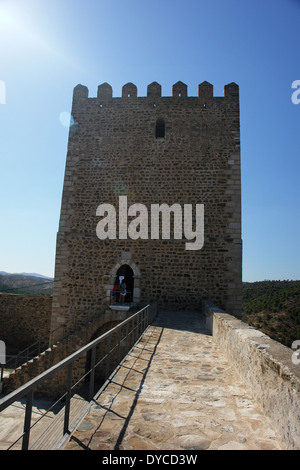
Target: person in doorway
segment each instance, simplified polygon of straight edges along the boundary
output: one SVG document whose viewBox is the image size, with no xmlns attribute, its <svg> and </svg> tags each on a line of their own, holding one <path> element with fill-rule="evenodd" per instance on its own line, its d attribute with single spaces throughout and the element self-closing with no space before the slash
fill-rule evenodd
<svg viewBox="0 0 300 470">
<path fill-rule="evenodd" d="M 118 286 L 116 282 L 113 287 L 113 289 L 111 293 L 111 300 L 112 304 L 115 304 L 117 300 Z"/>
<path fill-rule="evenodd" d="M 124 279 L 123 279 L 120 286 L 120 303 L 123 304 L 125 300 L 126 294 L 126 284 Z"/>
</svg>

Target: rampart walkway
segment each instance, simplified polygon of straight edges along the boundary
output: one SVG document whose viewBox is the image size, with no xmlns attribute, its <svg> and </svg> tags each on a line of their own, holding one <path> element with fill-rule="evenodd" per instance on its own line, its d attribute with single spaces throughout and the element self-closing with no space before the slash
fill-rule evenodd
<svg viewBox="0 0 300 470">
<path fill-rule="evenodd" d="M 115 374 L 111 382 L 94 403 L 65 448 L 67 450 L 112 450 L 116 449 L 125 450 L 226 450 L 277 450 L 286 448 L 276 436 L 268 420 L 253 399 L 251 393 L 202 324 L 199 313 L 160 313 L 140 341 L 127 357 Z"/>
</svg>

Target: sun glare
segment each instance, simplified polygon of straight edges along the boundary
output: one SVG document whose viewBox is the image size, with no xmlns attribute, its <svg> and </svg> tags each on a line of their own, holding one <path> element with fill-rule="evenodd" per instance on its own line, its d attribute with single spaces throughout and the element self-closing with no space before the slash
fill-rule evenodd
<svg viewBox="0 0 300 470">
<path fill-rule="evenodd" d="M 0 6 L 0 23 L 7 25 L 13 25 L 14 23 L 13 17 L 11 13 L 7 11 L 7 10 L 4 6 Z"/>
<path fill-rule="evenodd" d="M 41 3 L 32 0 L 26 6 L 24 0 L 0 0 L 0 43 L 8 46 L 2 48 L 2 57 L 10 62 L 24 59 L 28 61 L 41 57 L 52 60 L 53 59 L 72 67 L 78 68 L 77 60 L 73 60 L 72 55 L 66 52 L 65 47 L 67 43 L 65 35 L 58 34 L 55 22 L 53 27 L 54 10 L 50 10 L 51 14 L 47 15 L 47 10 L 41 7 Z"/>
<path fill-rule="evenodd" d="M 26 15 L 26 12 L 21 11 L 20 7 L 17 7 L 16 4 L 0 4 L 0 22 L 1 26 L 5 28 L 4 33 L 9 34 L 13 34 L 15 39 L 16 40 L 20 39 L 25 40 L 30 39 L 34 34 L 34 25 L 29 20 L 28 15 Z"/>
<path fill-rule="evenodd" d="M 53 47 L 51 39 L 42 29 L 42 23 L 32 9 L 28 10 L 25 9 L 21 2 L 12 2 L 8 3 L 0 4 L 0 33 L 2 37 L 2 41 L 6 42 L 9 46 L 10 52 L 13 48 L 18 54 L 32 54 L 40 52 L 52 55 L 57 55 L 57 53 Z"/>
</svg>

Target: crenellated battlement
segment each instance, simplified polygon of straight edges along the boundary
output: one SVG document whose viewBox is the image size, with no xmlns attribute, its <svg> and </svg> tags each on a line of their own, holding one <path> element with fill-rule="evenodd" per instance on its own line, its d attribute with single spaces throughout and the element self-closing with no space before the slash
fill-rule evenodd
<svg viewBox="0 0 300 470">
<path fill-rule="evenodd" d="M 215 98 L 223 98 L 237 101 L 239 98 L 239 86 L 235 83 L 230 83 L 224 86 L 224 90 L 223 97 L 214 97 L 213 92 L 213 85 L 206 81 L 205 81 L 198 85 L 198 98 L 207 100 Z M 183 99 L 188 98 L 196 98 L 193 96 L 188 96 L 188 86 L 180 80 L 172 86 L 172 98 L 179 98 Z M 108 100 L 113 99 L 113 88 L 106 82 L 98 86 L 97 97 L 100 100 Z M 130 82 L 122 86 L 122 93 L 121 98 L 125 99 L 138 98 L 136 97 L 143 98 L 138 96 L 138 90 L 136 85 Z M 162 88 L 160 84 L 156 82 L 153 82 L 147 86 L 147 94 L 146 98 L 154 99 L 155 98 L 163 98 L 162 93 Z M 81 100 L 89 98 L 89 91 L 87 87 L 80 84 L 74 88 L 73 99 L 77 100 Z"/>
</svg>

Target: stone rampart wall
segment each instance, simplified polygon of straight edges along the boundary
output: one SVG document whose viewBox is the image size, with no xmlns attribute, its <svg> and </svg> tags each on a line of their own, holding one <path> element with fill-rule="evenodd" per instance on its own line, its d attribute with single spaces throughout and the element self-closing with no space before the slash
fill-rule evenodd
<svg viewBox="0 0 300 470">
<path fill-rule="evenodd" d="M 210 329 L 215 340 L 225 353 L 230 361 L 252 392 L 254 398 L 262 408 L 265 414 L 271 421 L 280 438 L 284 441 L 288 449 L 300 449 L 300 366 L 293 363 L 293 350 L 284 346 L 240 320 L 215 307 L 211 302 L 205 301 L 201 307 L 206 318 L 206 326 Z"/>
<path fill-rule="evenodd" d="M 48 348 L 39 355 L 28 362 L 24 364 L 8 377 L 4 379 L 3 389 L 5 394 L 12 392 L 51 367 L 64 359 L 88 343 L 94 338 L 99 336 L 115 326 L 122 321 L 129 315 L 126 311 L 106 311 L 101 314 L 89 322 L 83 327 L 76 330 L 66 338 L 58 343 Z M 50 379 L 42 383 L 35 391 L 35 396 L 58 398 L 65 394 L 67 367 Z M 73 368 L 73 381 L 75 383 L 84 376 L 87 365 L 86 362 L 87 357 L 84 355 L 75 361 Z M 111 361 L 115 368 L 117 364 L 113 358 L 117 354 L 116 352 L 111 355 Z M 80 381 L 79 386 L 84 384 Z M 113 347 L 113 343 L 111 343 L 111 350 Z M 98 378 L 96 373 L 96 380 Z"/>
<path fill-rule="evenodd" d="M 0 339 L 6 343 L 8 353 L 15 353 L 29 346 L 37 341 L 43 341 L 48 342 L 49 338 L 52 303 L 52 297 L 44 295 L 21 295 L 0 293 Z"/>
</svg>

